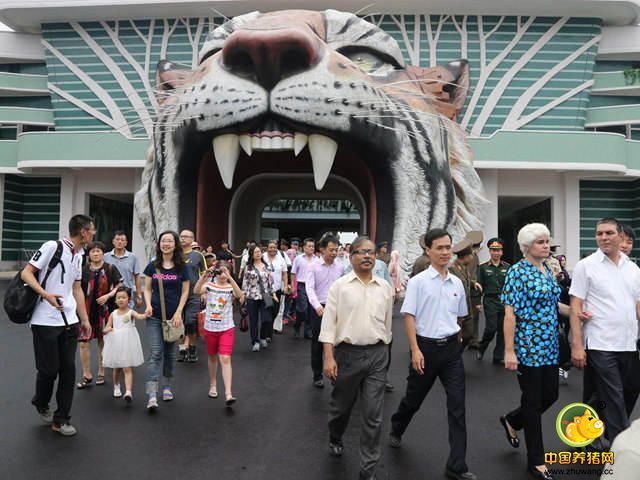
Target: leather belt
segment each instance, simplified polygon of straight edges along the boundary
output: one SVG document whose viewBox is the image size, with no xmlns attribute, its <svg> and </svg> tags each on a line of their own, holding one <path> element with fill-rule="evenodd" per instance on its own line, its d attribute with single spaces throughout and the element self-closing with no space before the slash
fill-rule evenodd
<svg viewBox="0 0 640 480">
<path fill-rule="evenodd" d="M 424 343 L 431 344 L 438 346 L 444 346 L 454 342 L 458 342 L 458 333 L 457 333 L 450 336 L 442 338 L 437 339 L 433 338 L 424 337 L 417 335 L 416 336 L 418 340 Z"/>
</svg>

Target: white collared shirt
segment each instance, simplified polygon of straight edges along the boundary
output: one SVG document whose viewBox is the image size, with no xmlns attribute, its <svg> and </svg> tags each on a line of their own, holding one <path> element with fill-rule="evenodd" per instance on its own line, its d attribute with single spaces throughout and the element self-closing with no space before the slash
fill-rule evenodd
<svg viewBox="0 0 640 480">
<path fill-rule="evenodd" d="M 343 342 L 352 345 L 373 345 L 381 341 L 386 344 L 390 344 L 392 337 L 391 327 L 392 323 L 393 299 L 391 286 L 383 279 L 376 276 L 367 284 L 363 283 L 353 271 L 337 279 L 329 289 L 321 325 L 321 329 L 318 341 L 336 346 Z"/>
<path fill-rule="evenodd" d="M 468 310 L 464 288 L 460 279 L 448 272 L 444 279 L 432 265 L 428 269 L 411 278 L 407 285 L 405 298 L 400 313 L 413 315 L 415 319 L 417 336 L 438 339 L 445 338 L 455 334 L 459 331 L 458 318 L 468 315 Z"/>
<path fill-rule="evenodd" d="M 636 305 L 640 299 L 640 269 L 621 252 L 618 265 L 612 262 L 600 249 L 578 262 L 573 272 L 569 294 L 584 301 L 583 310 L 593 313 L 592 318 L 583 324 L 583 338 L 585 347 L 595 350 L 612 351 L 635 351 L 638 334 L 638 321 L 636 315 Z"/>
</svg>

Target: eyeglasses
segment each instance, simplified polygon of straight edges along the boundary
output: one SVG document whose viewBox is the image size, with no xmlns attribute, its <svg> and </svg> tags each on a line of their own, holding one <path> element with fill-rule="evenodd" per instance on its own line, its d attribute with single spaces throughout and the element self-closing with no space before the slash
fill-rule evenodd
<svg viewBox="0 0 640 480">
<path fill-rule="evenodd" d="M 354 255 L 368 255 L 372 256 L 375 255 L 375 250 L 371 249 L 365 249 L 367 250 L 362 249 L 360 250 L 354 250 L 350 252 Z"/>
</svg>

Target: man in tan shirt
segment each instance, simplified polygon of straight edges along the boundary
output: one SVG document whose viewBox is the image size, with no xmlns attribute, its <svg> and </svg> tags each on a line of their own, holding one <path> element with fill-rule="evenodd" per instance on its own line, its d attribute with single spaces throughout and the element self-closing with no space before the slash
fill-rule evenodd
<svg viewBox="0 0 640 480">
<path fill-rule="evenodd" d="M 366 237 L 359 237 L 353 242 L 350 255 L 353 271 L 335 281 L 329 290 L 323 314 L 319 341 L 323 343 L 324 355 L 323 371 L 326 376 L 335 382 L 330 401 L 328 426 L 330 436 L 329 449 L 332 456 L 341 456 L 343 452 L 342 437 L 346 429 L 353 406 L 359 394 L 363 419 L 360 441 L 360 480 L 375 480 L 375 469 L 381 454 L 380 440 L 383 417 L 383 402 L 386 379 L 386 367 L 389 353 L 388 345 L 391 341 L 393 298 L 392 288 L 384 279 L 374 276 L 372 272 L 375 262 L 375 244 Z"/>
</svg>

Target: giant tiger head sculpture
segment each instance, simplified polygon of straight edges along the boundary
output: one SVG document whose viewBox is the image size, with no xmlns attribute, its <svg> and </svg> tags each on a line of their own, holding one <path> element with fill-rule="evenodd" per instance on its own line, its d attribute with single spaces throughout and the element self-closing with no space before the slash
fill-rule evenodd
<svg viewBox="0 0 640 480">
<path fill-rule="evenodd" d="M 321 190 L 330 174 L 344 177 L 357 187 L 368 206 L 367 225 L 370 236 L 390 240 L 401 255 L 404 272 L 422 252 L 417 241 L 427 228 L 446 227 L 458 238 L 467 231 L 482 226 L 477 214 L 483 203 L 481 181 L 474 170 L 463 130 L 454 122 L 463 105 L 469 81 L 467 62 L 463 60 L 441 67 L 427 69 L 406 65 L 396 40 L 376 26 L 352 14 L 331 10 L 321 12 L 289 10 L 264 14 L 256 12 L 236 17 L 210 32 L 201 50 L 199 69 L 189 72 L 167 61 L 159 62 L 158 75 L 161 108 L 140 189 L 136 196 L 136 210 L 147 246 L 152 249 L 158 231 L 196 225 L 199 238 L 226 238 L 230 200 L 238 183 L 259 173 L 313 172 L 316 189 Z"/>
</svg>

